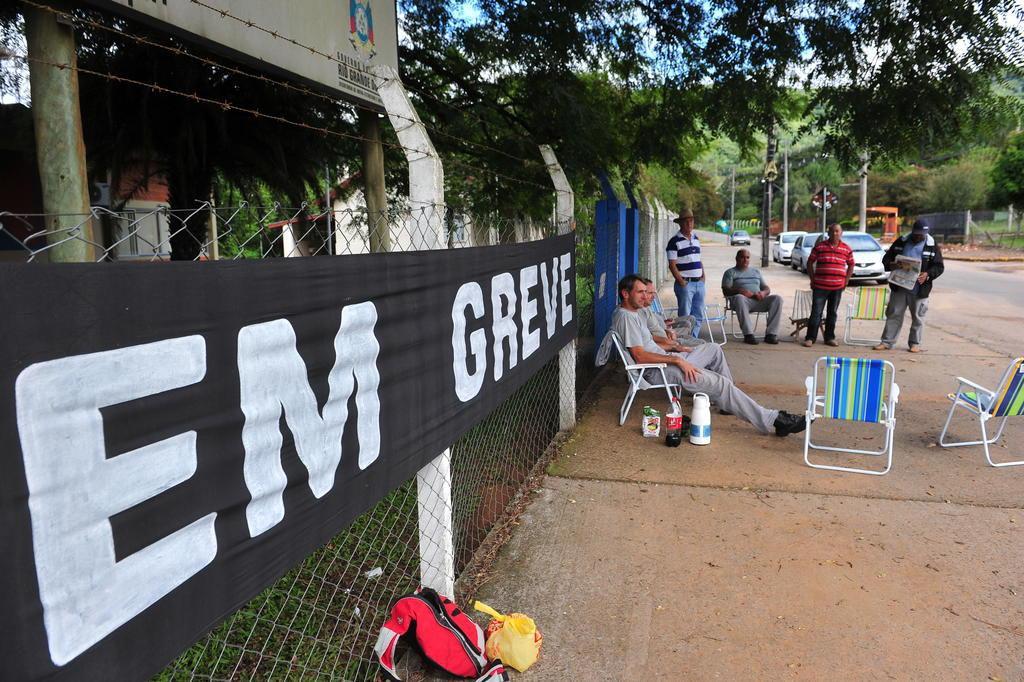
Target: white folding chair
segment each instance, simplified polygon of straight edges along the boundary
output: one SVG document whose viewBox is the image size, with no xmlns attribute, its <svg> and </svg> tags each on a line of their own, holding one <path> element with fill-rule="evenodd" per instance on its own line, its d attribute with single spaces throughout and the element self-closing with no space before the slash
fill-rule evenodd
<svg viewBox="0 0 1024 682">
<path fill-rule="evenodd" d="M 899 397 L 899 386 L 894 382 L 895 371 L 892 363 L 879 359 L 821 357 L 815 362 L 813 374 L 805 379 L 808 399 L 804 451 L 805 464 L 813 468 L 883 476 L 891 469 L 895 426 L 895 407 Z M 879 450 L 850 449 L 816 444 L 812 441 L 812 424 L 819 418 L 882 424 L 885 428 L 884 446 Z M 809 460 L 810 449 L 863 455 L 886 456 L 886 464 L 882 471 L 834 465 L 815 464 Z M 823 369 L 823 385 L 819 382 L 819 371 Z M 819 388 L 823 389 L 819 396 Z"/>
<path fill-rule="evenodd" d="M 879 337 L 870 338 L 853 336 L 853 324 L 855 320 L 879 322 L 883 322 L 886 318 L 885 312 L 890 291 L 888 286 L 882 287 L 862 287 L 857 289 L 854 302 L 848 305 L 845 322 L 844 343 L 851 345 L 859 345 L 872 346 L 879 343 Z"/>
<path fill-rule="evenodd" d="M 986 459 L 991 466 L 996 467 L 1014 466 L 1024 464 L 1024 460 L 1001 462 L 993 462 L 988 446 L 1000 440 L 1008 418 L 1012 416 L 1024 416 L 1024 357 L 1018 357 L 1008 366 L 1001 379 L 996 390 L 992 391 L 962 377 L 957 377 L 958 385 L 956 393 L 948 394 L 952 404 L 939 440 L 940 446 L 948 448 L 983 444 Z M 978 417 L 982 436 L 982 440 L 946 442 L 945 438 L 954 412 L 958 406 Z M 987 434 L 986 423 L 991 418 L 1002 418 L 995 435 L 990 439 Z M 975 390 L 963 390 L 966 387 Z"/>
<path fill-rule="evenodd" d="M 728 341 L 728 336 L 725 329 L 726 314 L 721 304 L 713 303 L 711 304 L 705 304 L 703 310 L 704 310 L 705 326 L 707 328 L 710 341 L 718 344 L 722 346 L 726 345 Z M 722 342 L 717 341 L 714 334 L 713 323 L 717 323 L 722 335 Z"/>
<path fill-rule="evenodd" d="M 681 389 L 681 385 L 677 383 L 670 383 L 667 379 L 664 369 L 668 366 L 664 363 L 635 363 L 631 355 L 615 331 L 610 331 L 615 348 L 625 368 L 629 385 L 626 396 L 620 409 L 620 426 L 624 424 L 637 392 L 641 390 L 665 388 L 670 404 L 674 395 L 672 391 L 673 388 Z M 651 383 L 644 378 L 644 372 L 649 369 L 656 369 L 661 374 L 662 383 Z"/>
</svg>

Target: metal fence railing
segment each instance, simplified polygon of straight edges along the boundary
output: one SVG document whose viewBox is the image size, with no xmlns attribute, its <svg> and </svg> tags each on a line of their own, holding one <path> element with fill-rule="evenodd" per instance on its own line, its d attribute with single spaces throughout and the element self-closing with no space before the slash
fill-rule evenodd
<svg viewBox="0 0 1024 682">
<path fill-rule="evenodd" d="M 450 510 L 423 510 L 419 486 L 431 476 L 410 479 L 186 651 L 161 673 L 157 679 L 373 679 L 377 671 L 371 649 L 392 600 L 420 585 L 421 561 L 435 549 L 422 547 L 421 527 L 437 511 L 450 511 L 453 528 L 457 599 L 470 599 L 473 581 L 461 579 L 487 537 L 508 511 L 559 431 L 559 408 L 563 392 L 579 392 L 594 372 L 582 371 L 575 386 L 564 383 L 557 356 L 451 448 L 450 498 L 438 497 Z M 111 211 L 100 207 L 80 216 L 16 215 L 0 212 L 0 260 L 43 263 L 65 248 L 80 249 L 90 261 L 136 261 L 258 259 L 300 255 L 310 257 L 423 248 L 428 233 L 438 225 L 426 225 L 413 210 L 397 210 L 372 221 L 363 210 L 312 211 L 309 207 L 253 206 L 213 207 L 205 203 L 192 210 Z M 520 242 L 545 237 L 555 231 L 547 222 L 501 219 L 445 210 L 433 213 L 448 248 Z M 591 311 L 593 262 L 592 225 L 583 214 L 578 222 L 577 257 L 579 292 L 577 308 L 582 336 L 593 328 Z"/>
</svg>

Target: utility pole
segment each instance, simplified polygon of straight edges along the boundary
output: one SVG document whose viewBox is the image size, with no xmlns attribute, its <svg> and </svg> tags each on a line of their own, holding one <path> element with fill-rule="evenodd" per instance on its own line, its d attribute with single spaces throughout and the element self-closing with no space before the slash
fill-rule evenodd
<svg viewBox="0 0 1024 682">
<path fill-rule="evenodd" d="M 788 145 L 784 151 L 783 170 L 783 192 L 784 196 L 783 200 L 782 219 L 782 232 L 788 232 L 788 216 L 789 194 L 789 177 L 788 154 Z"/>
<path fill-rule="evenodd" d="M 768 131 L 767 139 L 766 160 L 762 180 L 764 184 L 762 211 L 762 224 L 761 235 L 762 239 L 761 252 L 761 267 L 770 267 L 769 251 L 770 231 L 771 207 L 774 182 L 777 178 L 777 168 L 775 162 L 776 145 L 777 141 L 775 137 L 773 128 Z"/>
<path fill-rule="evenodd" d="M 863 152 L 861 156 L 862 165 L 860 169 L 860 184 L 859 207 L 859 232 L 866 232 L 867 226 L 867 180 L 869 160 L 869 156 L 867 152 Z"/>
<path fill-rule="evenodd" d="M 64 241 L 48 251 L 50 260 L 57 262 L 95 261 L 93 228 L 90 212 L 86 162 L 80 110 L 77 64 L 73 27 L 67 21 L 60 21 L 54 13 L 23 5 L 28 56 L 35 60 L 30 67 L 30 84 L 36 152 L 46 230 L 51 231 L 67 228 L 62 222 L 68 215 L 84 218 L 77 234 L 65 233 L 60 236 Z M 68 68 L 56 68 L 48 63 L 66 65 Z"/>
<path fill-rule="evenodd" d="M 734 221 L 735 195 L 736 187 L 736 178 L 735 167 L 733 167 L 731 171 L 731 189 L 730 208 L 729 223 L 730 233 L 734 230 L 735 226 Z M 1012 213 L 1012 206 L 1011 208 L 1011 215 Z"/>
<path fill-rule="evenodd" d="M 826 224 L 827 208 L 826 198 L 827 200 L 827 187 L 823 185 L 821 194 L 822 194 L 821 204 L 822 210 L 822 216 L 821 231 L 823 235 L 827 232 Z"/>
<path fill-rule="evenodd" d="M 380 120 L 376 112 L 359 109 L 360 134 L 363 139 L 361 145 L 369 242 L 370 252 L 389 252 L 391 247 L 384 171 L 383 150 Z"/>
</svg>

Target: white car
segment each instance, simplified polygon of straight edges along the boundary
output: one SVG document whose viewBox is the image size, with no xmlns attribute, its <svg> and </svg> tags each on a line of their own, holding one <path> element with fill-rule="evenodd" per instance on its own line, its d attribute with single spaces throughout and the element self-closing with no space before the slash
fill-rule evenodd
<svg viewBox="0 0 1024 682">
<path fill-rule="evenodd" d="M 794 245 L 798 238 L 806 233 L 802 231 L 788 231 L 777 235 L 772 246 L 772 257 L 775 262 L 785 264 L 789 264 Z"/>
<path fill-rule="evenodd" d="M 851 247 L 854 253 L 855 266 L 851 281 L 863 281 L 876 280 L 880 283 L 885 283 L 888 279 L 888 274 L 881 263 L 885 250 L 875 238 L 869 234 L 858 232 L 849 232 L 843 234 L 842 240 Z"/>
<path fill-rule="evenodd" d="M 851 281 L 865 281 L 876 280 L 880 283 L 886 283 L 888 276 L 881 262 L 885 251 L 876 239 L 869 234 L 857 232 L 845 232 L 842 237 L 843 242 L 850 246 L 853 251 L 855 266 Z M 827 235 L 814 233 L 804 235 L 798 239 L 791 254 L 791 267 L 802 272 L 806 272 L 806 263 L 810 252 L 819 239 L 827 239 Z"/>
</svg>

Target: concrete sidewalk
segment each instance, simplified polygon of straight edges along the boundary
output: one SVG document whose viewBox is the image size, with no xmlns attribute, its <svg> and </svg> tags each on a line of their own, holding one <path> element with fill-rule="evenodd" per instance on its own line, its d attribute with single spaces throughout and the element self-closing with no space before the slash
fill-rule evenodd
<svg viewBox="0 0 1024 682">
<path fill-rule="evenodd" d="M 942 330 L 939 318 L 925 336 L 926 354 L 876 353 L 864 348 L 826 349 L 836 355 L 885 357 L 894 362 L 902 388 L 892 473 L 877 477 L 812 470 L 802 463 L 802 434 L 784 439 L 761 435 L 735 417 L 713 416 L 714 443 L 673 449 L 640 435 L 639 418 L 645 402 L 663 407 L 664 392 L 641 393 L 625 426 L 617 426 L 617 412 L 627 386 L 621 372 L 610 373 L 529 504 L 478 597 L 500 610 L 524 612 L 534 617 L 545 636 L 542 659 L 520 679 L 690 679 L 1024 679 L 1024 511 L 1024 469 L 997 470 L 987 466 L 979 448 L 935 448 L 956 374 L 992 385 L 1006 365 L 1013 349 L 981 346 Z M 731 341 L 724 349 L 740 386 L 765 405 L 802 413 L 805 406 L 803 380 L 826 347 L 802 348 L 787 338 L 783 345 L 750 347 Z M 710 293 L 735 250 L 704 242 Z M 776 265 L 765 273 L 776 292 L 789 296 L 806 282 L 802 277 Z M 837 434 L 863 445 L 880 441 L 880 428 L 845 424 Z M 1011 424 L 996 457 L 1023 457 L 1021 424 Z M 973 435 L 969 422 L 960 420 L 956 435 Z"/>
</svg>

